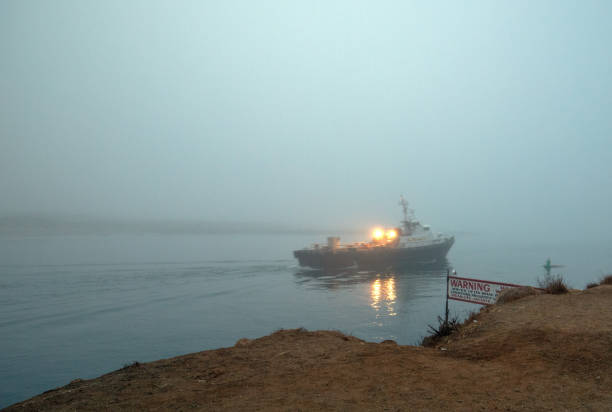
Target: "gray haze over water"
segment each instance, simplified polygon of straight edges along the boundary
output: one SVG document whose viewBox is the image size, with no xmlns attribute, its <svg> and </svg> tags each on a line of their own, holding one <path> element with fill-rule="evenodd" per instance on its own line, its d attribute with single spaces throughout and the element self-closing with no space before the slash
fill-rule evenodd
<svg viewBox="0 0 612 412">
<path fill-rule="evenodd" d="M 549 239 L 569 236 L 575 239 L 610 238 L 610 183 L 612 56 L 609 45 L 612 4 L 602 1 L 433 2 L 332 2 L 72 1 L 39 2 L 6 0 L 0 6 L 0 214 L 5 216 L 72 215 L 108 218 L 178 219 L 272 223 L 295 227 L 360 227 L 397 222 L 397 195 L 404 193 L 422 219 L 446 230 L 476 232 L 503 237 Z"/>
<path fill-rule="evenodd" d="M 415 344 L 442 309 L 446 270 L 321 273 L 299 269 L 290 252 L 333 234 L 345 240 L 366 240 L 373 225 L 396 225 L 402 215 L 396 201 L 403 192 L 421 221 L 457 237 L 448 261 L 461 275 L 531 285 L 543 274 L 542 264 L 549 256 L 572 287 L 581 288 L 612 270 L 611 180 L 612 135 L 612 3 L 604 1 L 421 2 L 403 1 L 218 1 L 1 1 L 0 9 L 0 337 L 0 408 L 79 377 L 92 378 L 134 360 L 145 361 L 229 345 L 242 337 L 255 338 L 281 327 L 333 328 L 373 341 L 393 339 L 402 344 Z M 476 306 L 453 301 L 450 310 L 463 316 Z"/>
</svg>

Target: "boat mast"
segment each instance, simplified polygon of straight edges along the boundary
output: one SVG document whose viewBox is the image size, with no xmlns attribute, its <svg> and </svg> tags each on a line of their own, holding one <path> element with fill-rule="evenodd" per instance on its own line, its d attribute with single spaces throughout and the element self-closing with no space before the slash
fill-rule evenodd
<svg viewBox="0 0 612 412">
<path fill-rule="evenodd" d="M 404 219 L 402 222 L 402 235 L 408 236 L 412 234 L 414 228 L 413 227 L 414 210 L 413 210 L 408 207 L 408 203 L 404 197 L 400 194 L 400 200 L 399 205 L 401 205 L 403 210 Z"/>
<path fill-rule="evenodd" d="M 401 194 L 400 196 L 400 200 L 399 205 L 401 205 L 403 210 L 404 220 L 402 221 L 407 223 L 407 222 L 411 221 L 414 215 L 414 210 L 408 208 L 408 203 L 405 198 Z M 410 216 L 410 221 L 409 218 L 409 214 Z"/>
</svg>

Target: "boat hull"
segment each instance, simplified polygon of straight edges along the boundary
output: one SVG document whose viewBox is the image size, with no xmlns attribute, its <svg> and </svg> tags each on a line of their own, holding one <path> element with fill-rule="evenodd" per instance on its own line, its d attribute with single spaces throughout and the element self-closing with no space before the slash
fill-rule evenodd
<svg viewBox="0 0 612 412">
<path fill-rule="evenodd" d="M 384 247 L 358 250 L 355 256 L 355 262 L 360 268 L 383 267 L 389 266 L 398 267 L 434 263 L 445 259 L 448 252 L 454 243 L 454 238 L 452 237 L 442 242 L 421 246 L 405 248 L 388 248 Z"/>
<path fill-rule="evenodd" d="M 427 245 L 406 248 L 386 247 L 364 248 L 365 249 L 351 248 L 332 251 L 328 250 L 306 249 L 294 251 L 294 256 L 298 259 L 300 266 L 322 269 L 332 269 L 348 267 L 356 265 L 361 268 L 399 267 L 432 263 L 444 260 L 448 252 L 454 243 L 454 237 L 450 237 L 441 242 Z"/>
<path fill-rule="evenodd" d="M 355 257 L 354 250 L 347 250 L 331 251 L 307 249 L 294 251 L 294 256 L 298 259 L 300 266 L 321 269 L 333 269 L 353 266 L 355 263 Z"/>
</svg>

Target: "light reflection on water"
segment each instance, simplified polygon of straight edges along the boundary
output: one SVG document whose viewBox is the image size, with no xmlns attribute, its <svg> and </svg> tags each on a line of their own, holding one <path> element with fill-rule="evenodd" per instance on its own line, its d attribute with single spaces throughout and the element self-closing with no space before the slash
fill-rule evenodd
<svg viewBox="0 0 612 412">
<path fill-rule="evenodd" d="M 376 279 L 373 283 L 371 288 L 372 290 L 371 294 L 372 296 L 372 302 L 371 306 L 375 308 L 378 308 L 378 306 L 380 298 L 381 290 L 380 292 L 381 286 L 381 284 L 380 279 Z"/>
<path fill-rule="evenodd" d="M 338 307 L 337 317 L 344 315 L 346 322 L 342 331 L 373 341 L 392 339 L 404 344 L 415 344 L 423 337 L 427 329 L 427 325 L 441 313 L 444 293 L 446 272 L 449 265 L 447 260 L 434 265 L 429 265 L 396 269 L 388 268 L 380 270 L 363 270 L 349 269 L 333 271 L 323 271 L 298 269 L 294 275 L 297 286 L 306 290 L 326 291 L 335 302 L 343 302 Z"/>
<path fill-rule="evenodd" d="M 377 311 L 377 317 L 384 311 L 387 316 L 396 316 L 397 314 L 394 309 L 396 297 L 395 288 L 395 275 L 387 275 L 391 277 L 386 279 L 376 278 L 371 285 L 371 302 L 370 306 Z"/>
</svg>

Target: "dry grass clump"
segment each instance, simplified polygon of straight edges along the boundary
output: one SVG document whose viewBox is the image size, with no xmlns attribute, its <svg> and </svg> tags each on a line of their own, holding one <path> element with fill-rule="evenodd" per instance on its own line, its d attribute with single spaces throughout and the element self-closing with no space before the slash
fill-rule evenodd
<svg viewBox="0 0 612 412">
<path fill-rule="evenodd" d="M 508 288 L 501 291 L 496 300 L 496 304 L 502 304 L 514 301 L 530 295 L 537 295 L 542 293 L 536 289 L 532 287 L 527 286 L 525 287 Z"/>
<path fill-rule="evenodd" d="M 539 287 L 545 290 L 546 293 L 553 294 L 563 294 L 569 291 L 568 287 L 561 275 L 547 275 L 543 280 L 539 280 L 538 283 Z"/>
<path fill-rule="evenodd" d="M 612 274 L 608 274 L 601 279 L 600 284 L 601 285 L 612 285 Z"/>
</svg>

